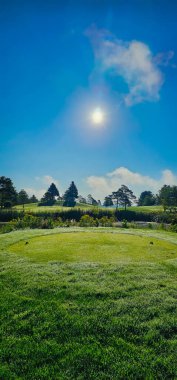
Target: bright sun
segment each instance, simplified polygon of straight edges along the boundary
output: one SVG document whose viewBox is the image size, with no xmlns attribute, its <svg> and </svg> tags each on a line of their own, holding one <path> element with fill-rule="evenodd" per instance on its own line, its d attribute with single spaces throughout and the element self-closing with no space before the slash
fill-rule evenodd
<svg viewBox="0 0 177 380">
<path fill-rule="evenodd" d="M 91 116 L 91 119 L 94 124 L 103 124 L 104 120 L 105 116 L 104 118 L 104 113 L 100 108 L 96 108 L 93 112 Z"/>
</svg>

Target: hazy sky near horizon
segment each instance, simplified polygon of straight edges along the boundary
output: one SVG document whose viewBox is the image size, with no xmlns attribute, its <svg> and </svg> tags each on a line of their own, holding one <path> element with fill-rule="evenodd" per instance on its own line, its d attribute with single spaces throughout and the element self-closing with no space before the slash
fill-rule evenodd
<svg viewBox="0 0 177 380">
<path fill-rule="evenodd" d="M 56 182 L 61 193 L 66 189 L 73 179 L 82 195 L 90 193 L 101 199 L 124 183 L 137 193 L 143 190 L 157 191 L 164 183 L 177 184 L 177 1 L 167 0 L 127 0 L 63 1 L 45 0 L 17 1 L 1 0 L 0 5 L 0 22 L 1 44 L 0 77 L 1 98 L 0 107 L 0 174 L 12 178 L 18 190 L 24 188 L 31 194 L 41 196 L 51 182 Z M 92 116 L 97 109 L 102 110 L 103 122 L 96 124 Z"/>
</svg>

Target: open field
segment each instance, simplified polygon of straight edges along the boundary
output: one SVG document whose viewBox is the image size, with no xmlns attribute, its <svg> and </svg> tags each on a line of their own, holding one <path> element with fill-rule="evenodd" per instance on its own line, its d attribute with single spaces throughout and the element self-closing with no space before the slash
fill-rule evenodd
<svg viewBox="0 0 177 380">
<path fill-rule="evenodd" d="M 32 203 L 30 204 L 25 204 L 24 207 L 25 211 L 38 212 L 44 212 L 42 211 L 49 212 L 55 212 L 65 210 L 72 209 L 72 207 L 64 207 L 60 205 L 57 204 L 52 206 L 38 206 L 38 204 L 36 203 Z M 92 209 L 93 207 L 92 205 L 84 204 L 81 204 L 77 205 L 73 208 L 77 209 L 79 208 L 83 210 Z M 21 211 L 23 210 L 23 205 L 17 205 L 12 208 L 19 211 Z"/>
<path fill-rule="evenodd" d="M 0 378 L 5 379 L 34 379 L 83 380 L 149 379 L 177 379 L 177 371 L 177 234 L 172 233 L 131 229 L 121 230 L 110 228 L 83 229 L 79 228 L 66 229 L 16 231 L 0 236 L 0 248 L 2 264 L 1 278 L 2 282 L 1 302 L 2 308 L 2 334 L 3 338 L 2 353 L 3 363 Z"/>
<path fill-rule="evenodd" d="M 153 206 L 132 206 L 127 208 L 128 210 L 143 212 L 163 212 L 163 207 L 160 205 L 157 205 Z"/>
<path fill-rule="evenodd" d="M 34 203 L 30 204 L 26 204 L 25 207 L 25 211 L 37 212 L 44 211 L 49 212 L 53 212 L 71 209 L 68 207 L 64 207 L 59 205 L 47 206 L 41 206 L 39 207 L 37 203 Z M 133 207 L 128 207 L 127 210 L 129 210 L 139 212 L 148 212 L 146 213 L 153 212 L 162 212 L 164 207 L 160 206 L 131 206 Z M 86 204 L 78 204 L 73 208 L 77 209 L 79 208 L 83 210 L 98 209 L 111 210 L 115 210 L 115 207 L 106 207 L 108 208 L 101 206 L 94 206 Z M 22 205 L 18 205 L 13 207 L 13 209 L 15 209 L 19 211 L 20 211 L 24 210 Z M 119 208 L 120 211 L 124 208 Z"/>
</svg>

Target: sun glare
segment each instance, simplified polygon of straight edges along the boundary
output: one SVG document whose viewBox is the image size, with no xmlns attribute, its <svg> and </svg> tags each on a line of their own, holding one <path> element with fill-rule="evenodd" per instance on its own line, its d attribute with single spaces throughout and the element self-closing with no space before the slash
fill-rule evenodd
<svg viewBox="0 0 177 380">
<path fill-rule="evenodd" d="M 102 124 L 103 124 L 105 117 L 104 113 L 100 108 L 96 108 L 93 112 L 91 116 L 92 123 L 97 125 Z"/>
</svg>

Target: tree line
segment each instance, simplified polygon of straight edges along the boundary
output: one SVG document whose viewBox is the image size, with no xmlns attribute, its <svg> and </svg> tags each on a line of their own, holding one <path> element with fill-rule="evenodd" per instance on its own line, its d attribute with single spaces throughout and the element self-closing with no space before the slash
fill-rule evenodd
<svg viewBox="0 0 177 380">
<path fill-rule="evenodd" d="M 30 197 L 24 189 L 21 189 L 18 193 L 11 179 L 1 175 L 0 180 L 0 208 L 10 208 L 15 205 L 19 204 L 24 205 L 28 203 L 38 203 L 39 206 L 49 206 L 53 205 L 57 202 L 66 207 L 73 207 L 78 203 L 83 203 L 95 206 L 101 205 L 101 201 L 93 198 L 90 193 L 86 198 L 78 194 L 78 190 L 73 180 L 65 192 L 63 196 L 61 196 L 58 189 L 54 183 L 51 184 L 39 202 L 34 194 Z M 177 186 L 164 185 L 159 191 L 158 194 L 154 194 L 150 191 L 146 190 L 142 192 L 138 199 L 134 194 L 127 186 L 123 185 L 120 188 L 105 197 L 103 204 L 103 206 L 108 207 L 115 206 L 117 210 L 120 207 L 124 207 L 125 210 L 133 204 L 137 204 L 139 206 L 145 206 L 162 205 L 165 212 L 168 209 L 172 210 L 177 208 Z"/>
</svg>

